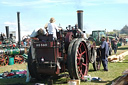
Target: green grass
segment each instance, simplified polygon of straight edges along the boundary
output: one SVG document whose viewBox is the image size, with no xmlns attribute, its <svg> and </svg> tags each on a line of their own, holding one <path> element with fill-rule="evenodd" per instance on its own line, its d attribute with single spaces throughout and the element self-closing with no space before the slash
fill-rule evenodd
<svg viewBox="0 0 128 85">
<path fill-rule="evenodd" d="M 112 82 L 113 81 L 118 78 L 118 77 L 122 75 L 122 72 L 126 70 L 127 68 L 128 70 L 127 65 L 128 67 L 128 56 L 126 56 L 125 59 L 126 60 L 122 62 L 112 63 L 108 63 L 108 67 L 109 71 L 107 72 L 103 71 L 103 65 L 102 68 L 98 71 L 93 71 L 92 72 L 93 68 L 91 65 L 90 68 L 91 72 L 90 70 L 89 73 L 92 77 L 98 77 L 102 79 L 102 82 L 99 82 L 101 81 L 94 83 L 96 82 L 88 82 L 85 84 L 82 85 L 89 85 L 87 84 L 93 85 L 97 85 L 95 84 L 102 85 L 110 85 Z"/>
<path fill-rule="evenodd" d="M 26 69 L 27 64 L 25 63 L 21 64 L 16 64 L 12 65 L 2 66 L 0 68 L 0 73 L 7 71 L 13 70 L 22 69 L 26 70 L 27 68 Z"/>
<path fill-rule="evenodd" d="M 128 66 L 128 56 L 126 56 L 124 61 L 123 62 L 109 63 L 108 62 L 108 67 L 109 71 L 107 72 L 103 71 L 103 66 L 101 66 L 101 69 L 97 71 L 93 71 L 93 68 L 91 62 L 89 65 L 89 70 L 88 74 L 89 74 L 93 77 L 97 77 L 101 78 L 102 81 L 88 82 L 82 81 L 80 85 L 111 85 L 112 81 L 116 80 L 118 77 L 122 76 L 122 72 L 126 70 Z M 11 84 L 11 85 L 15 84 L 19 85 L 17 84 L 26 85 L 35 85 L 35 83 L 39 83 L 39 82 L 27 83 L 25 82 L 25 78 L 13 78 L 11 79 L 0 79 L 0 85 L 7 85 Z M 11 69 L 15 70 L 22 69 L 26 69 L 27 64 L 25 63 L 21 64 L 19 64 L 4 66 L 0 67 L 0 73 L 4 72 L 5 71 L 10 71 Z M 70 79 L 68 78 L 61 78 L 57 80 L 54 80 L 54 84 L 57 85 L 68 85 L 67 82 Z M 119 55 L 122 51 L 123 52 L 128 50 L 128 46 L 121 46 L 123 47 L 119 47 L 118 49 Z M 48 80 L 41 80 L 43 81 L 39 81 L 42 83 L 47 83 L 46 81 Z"/>
</svg>

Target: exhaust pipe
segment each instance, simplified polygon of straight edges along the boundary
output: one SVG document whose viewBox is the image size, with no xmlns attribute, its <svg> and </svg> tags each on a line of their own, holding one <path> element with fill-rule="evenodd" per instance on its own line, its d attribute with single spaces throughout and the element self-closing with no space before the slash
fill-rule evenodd
<svg viewBox="0 0 128 85">
<path fill-rule="evenodd" d="M 17 12 L 17 16 L 18 24 L 18 47 L 22 46 L 21 45 L 21 41 L 20 34 L 20 12 Z"/>
<path fill-rule="evenodd" d="M 9 37 L 9 26 L 5 26 L 6 30 L 6 34 L 8 40 Z"/>
<path fill-rule="evenodd" d="M 83 10 L 78 10 L 77 12 L 78 24 L 78 28 L 82 30 L 80 31 L 83 31 Z"/>
</svg>

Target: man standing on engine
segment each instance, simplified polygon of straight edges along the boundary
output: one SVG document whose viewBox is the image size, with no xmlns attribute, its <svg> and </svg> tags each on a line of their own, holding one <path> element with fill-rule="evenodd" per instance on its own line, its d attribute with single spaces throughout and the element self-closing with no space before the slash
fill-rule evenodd
<svg viewBox="0 0 128 85">
<path fill-rule="evenodd" d="M 52 17 L 51 19 L 50 17 L 50 23 L 46 24 L 44 28 L 47 30 L 48 34 L 45 35 L 52 34 L 53 34 L 53 39 L 55 39 L 56 41 L 57 37 L 56 32 L 57 30 L 61 30 L 61 28 L 57 28 L 59 27 L 54 23 L 55 21 L 56 20 Z"/>
</svg>

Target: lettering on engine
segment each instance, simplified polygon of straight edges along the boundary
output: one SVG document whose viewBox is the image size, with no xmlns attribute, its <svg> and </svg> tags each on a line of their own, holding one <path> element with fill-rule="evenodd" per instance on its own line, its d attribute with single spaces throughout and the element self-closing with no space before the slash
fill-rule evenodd
<svg viewBox="0 0 128 85">
<path fill-rule="evenodd" d="M 46 44 L 36 44 L 36 47 L 45 47 L 49 45 Z"/>
</svg>

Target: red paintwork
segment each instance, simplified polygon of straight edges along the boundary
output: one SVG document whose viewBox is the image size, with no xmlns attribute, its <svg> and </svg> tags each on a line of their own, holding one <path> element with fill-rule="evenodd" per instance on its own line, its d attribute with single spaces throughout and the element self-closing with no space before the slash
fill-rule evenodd
<svg viewBox="0 0 128 85">
<path fill-rule="evenodd" d="M 21 55 L 16 55 L 14 58 L 14 63 L 17 64 L 22 64 L 24 61 L 24 57 Z"/>
<path fill-rule="evenodd" d="M 9 57 L 6 55 L 2 55 L 4 54 L 0 55 L 0 66 L 4 66 L 8 65 L 9 61 Z"/>
</svg>

